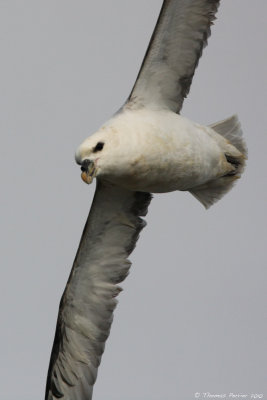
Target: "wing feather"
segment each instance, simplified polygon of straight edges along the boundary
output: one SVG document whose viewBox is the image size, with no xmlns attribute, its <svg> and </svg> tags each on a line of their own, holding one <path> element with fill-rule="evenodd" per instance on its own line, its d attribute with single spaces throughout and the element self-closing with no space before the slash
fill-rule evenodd
<svg viewBox="0 0 267 400">
<path fill-rule="evenodd" d="M 121 290 L 117 285 L 126 278 L 131 264 L 127 258 L 134 248 L 140 232 L 145 225 L 144 220 L 139 217 L 146 214 L 151 198 L 150 193 L 133 192 L 98 181 L 94 200 L 83 233 L 71 273 L 60 303 L 57 325 L 48 373 L 45 400 L 61 399 L 68 400 L 90 400 L 102 354 L 104 350 L 105 342 L 108 337 L 113 317 L 113 312 L 117 303 L 116 297 Z"/>
<path fill-rule="evenodd" d="M 220 0 L 165 0 L 164 2 L 144 59 L 136 81 L 125 107 L 155 107 L 168 108 L 175 112 L 180 112 L 183 102 L 189 91 L 194 73 L 202 53 L 203 47 L 207 44 L 207 40 L 210 35 L 210 27 L 215 17 L 219 4 Z"/>
</svg>

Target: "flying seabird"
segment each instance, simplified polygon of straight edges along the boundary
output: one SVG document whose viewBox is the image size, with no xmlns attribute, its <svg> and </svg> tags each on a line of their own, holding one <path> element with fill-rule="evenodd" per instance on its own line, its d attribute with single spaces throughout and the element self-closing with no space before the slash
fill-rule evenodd
<svg viewBox="0 0 267 400">
<path fill-rule="evenodd" d="M 146 215 L 152 193 L 167 192 L 176 190 L 189 191 L 207 208 L 224 195 L 243 171 L 246 157 L 246 148 L 238 118 L 234 116 L 210 126 L 202 126 L 179 115 L 184 99 L 188 94 L 194 73 L 210 32 L 210 28 L 219 5 L 219 0 L 165 0 L 139 73 L 129 98 L 120 110 L 95 133 L 83 142 L 76 151 L 76 161 L 81 167 L 83 180 L 90 184 L 95 176 L 97 183 L 93 202 L 67 284 L 60 303 L 57 325 L 48 373 L 45 400 L 90 400 L 106 340 L 109 335 L 114 310 L 117 303 L 116 297 L 121 290 L 117 284 L 124 280 L 128 273 L 131 264 L 128 258 L 135 246 L 140 232 L 146 224 L 141 217 Z"/>
</svg>

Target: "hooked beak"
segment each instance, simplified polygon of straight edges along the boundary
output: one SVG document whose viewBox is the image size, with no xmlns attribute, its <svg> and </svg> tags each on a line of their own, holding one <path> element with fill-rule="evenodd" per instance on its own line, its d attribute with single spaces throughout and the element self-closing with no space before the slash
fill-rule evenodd
<svg viewBox="0 0 267 400">
<path fill-rule="evenodd" d="M 95 176 L 97 171 L 96 168 L 95 163 L 92 161 L 88 159 L 86 159 L 82 162 L 81 166 L 82 174 L 81 172 L 81 177 L 84 182 L 88 184 L 90 184 Z"/>
</svg>

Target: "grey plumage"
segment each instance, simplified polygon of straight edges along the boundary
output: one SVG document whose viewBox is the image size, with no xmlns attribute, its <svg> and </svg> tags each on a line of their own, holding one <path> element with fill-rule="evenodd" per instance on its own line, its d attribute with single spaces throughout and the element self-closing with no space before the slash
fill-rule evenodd
<svg viewBox="0 0 267 400">
<path fill-rule="evenodd" d="M 131 264 L 127 258 L 134 248 L 140 232 L 146 224 L 141 217 L 146 214 L 151 197 L 149 193 L 133 192 L 110 185 L 98 181 L 95 195 L 89 216 L 86 223 L 70 276 L 60 303 L 56 332 L 51 357 L 48 375 L 46 393 L 46 400 L 50 400 L 64 397 L 64 400 L 91 400 L 93 385 L 97 375 L 97 371 L 112 322 L 112 315 L 117 303 L 116 297 L 121 289 L 116 285 L 126 278 Z"/>
<path fill-rule="evenodd" d="M 169 109 L 175 112 L 180 112 L 183 102 L 189 91 L 193 76 L 203 49 L 207 45 L 207 40 L 210 35 L 210 27 L 214 20 L 219 4 L 220 0 L 164 0 L 162 8 L 158 20 L 136 81 L 128 100 L 129 106 L 140 107 L 144 106 L 148 107 L 156 104 Z"/>
</svg>

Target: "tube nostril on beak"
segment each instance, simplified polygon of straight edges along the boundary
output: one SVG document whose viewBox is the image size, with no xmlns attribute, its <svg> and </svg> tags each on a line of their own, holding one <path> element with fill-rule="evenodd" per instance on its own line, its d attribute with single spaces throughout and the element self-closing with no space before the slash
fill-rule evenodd
<svg viewBox="0 0 267 400">
<path fill-rule="evenodd" d="M 88 171 L 88 169 L 89 165 L 93 162 L 91 161 L 92 160 L 86 159 L 82 161 L 81 165 L 81 169 L 84 173 L 84 171 Z"/>
</svg>

